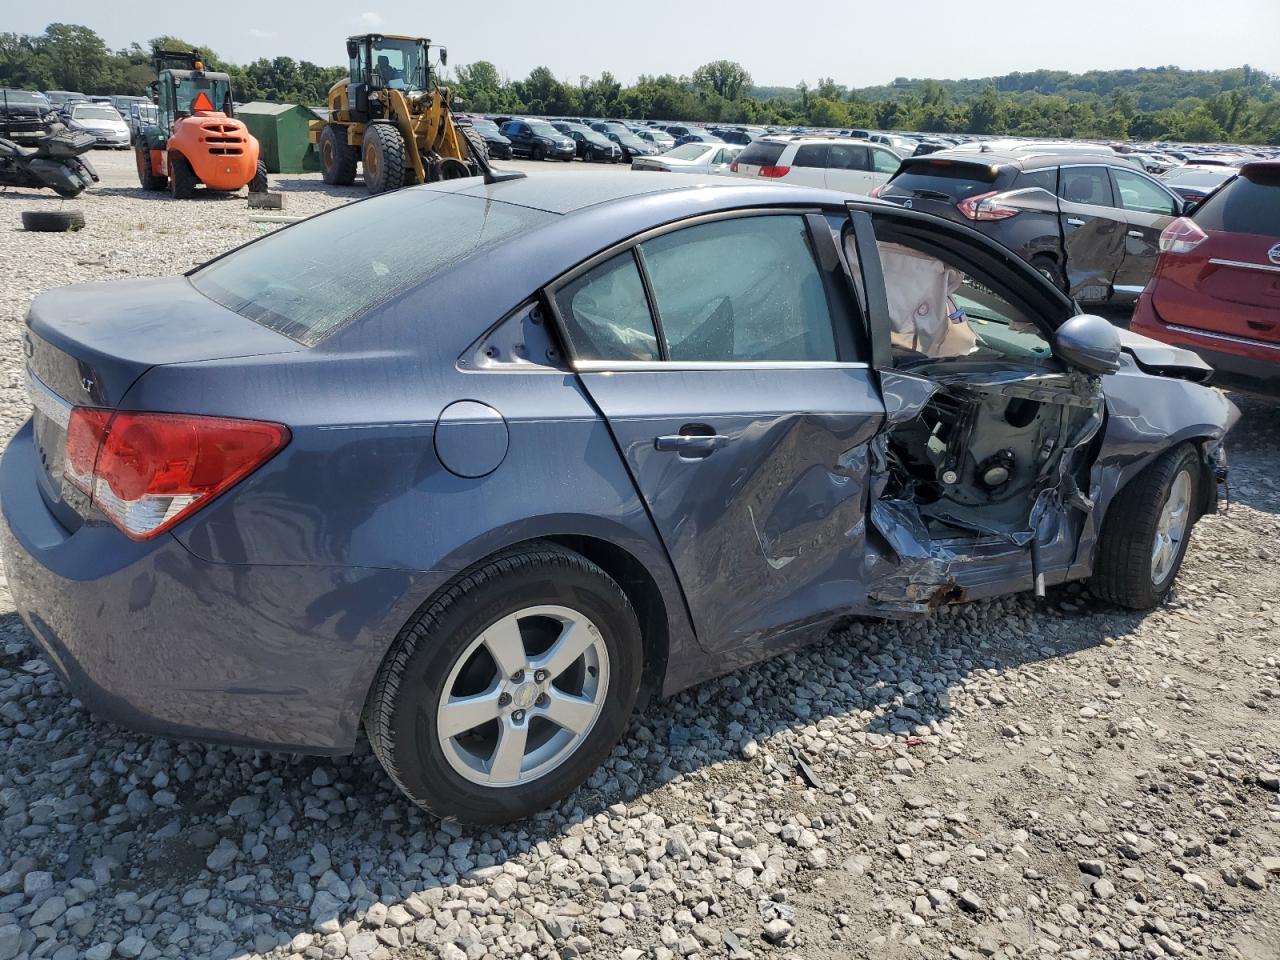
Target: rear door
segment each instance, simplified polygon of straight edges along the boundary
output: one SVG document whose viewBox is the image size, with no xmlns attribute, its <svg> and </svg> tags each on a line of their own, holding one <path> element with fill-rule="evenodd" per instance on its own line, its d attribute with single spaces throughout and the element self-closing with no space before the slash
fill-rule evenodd
<svg viewBox="0 0 1280 960">
<path fill-rule="evenodd" d="M 1271 345 L 1280 344 L 1280 165 L 1266 166 L 1245 167 L 1241 174 L 1197 208 L 1190 218 L 1208 236 L 1187 253 L 1165 253 L 1160 260 L 1159 282 L 1152 286 L 1153 306 L 1165 323 Z"/>
<path fill-rule="evenodd" d="M 1124 256 L 1116 272 L 1113 283 L 1114 300 L 1133 300 L 1142 292 L 1154 268 L 1159 252 L 1159 236 L 1177 214 L 1181 205 L 1179 200 L 1168 190 L 1149 177 L 1130 169 L 1111 167 L 1113 188 L 1125 222 Z"/>
<path fill-rule="evenodd" d="M 550 294 L 581 380 L 602 413 L 680 578 L 701 644 L 710 651 L 727 651 L 770 634 L 836 616 L 865 600 L 864 557 L 868 443 L 883 421 L 884 409 L 852 332 L 856 312 L 829 226 L 819 215 L 783 209 L 719 215 L 679 223 L 642 237 L 637 245 L 593 260 L 555 284 Z"/>
<path fill-rule="evenodd" d="M 828 164 L 826 171 L 826 184 L 827 188 L 854 194 L 868 194 L 871 188 L 870 164 L 867 144 L 843 143 L 829 145 Z"/>
<path fill-rule="evenodd" d="M 826 183 L 829 149 L 828 144 L 814 143 L 806 143 L 798 146 L 786 177 L 788 182 L 807 186 L 824 187 Z"/>
<path fill-rule="evenodd" d="M 1065 258 L 1065 270 L 1069 295 L 1084 302 L 1100 302 L 1109 298 L 1113 280 L 1124 257 L 1126 221 L 1116 206 L 1108 167 L 1099 164 L 1075 165 L 1062 164 L 1059 177 L 1059 215 Z"/>
<path fill-rule="evenodd" d="M 869 188 L 873 188 L 888 182 L 901 166 L 901 157 L 891 149 L 873 146 L 869 148 L 871 170 L 868 177 Z"/>
</svg>

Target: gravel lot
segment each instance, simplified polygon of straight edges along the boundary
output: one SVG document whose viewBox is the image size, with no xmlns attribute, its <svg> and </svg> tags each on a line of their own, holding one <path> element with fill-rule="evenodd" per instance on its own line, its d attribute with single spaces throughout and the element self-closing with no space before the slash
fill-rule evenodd
<svg viewBox="0 0 1280 960">
<path fill-rule="evenodd" d="M 1147 617 L 1117 612 L 1073 588 L 950 609 L 922 624 L 859 624 L 808 650 L 735 673 L 644 711 L 604 769 L 556 811 L 507 831 L 472 830 L 430 819 L 399 798 L 368 751 L 335 761 L 265 754 L 143 737 L 93 719 L 48 670 L 0 585 L 0 957 L 123 958 L 560 957 L 1053 957 L 1280 957 L 1280 487 L 1280 417 L 1269 403 L 1238 397 L 1246 413 L 1232 444 L 1234 505 L 1199 525 L 1174 599 Z M 62 203 L 15 190 L 0 195 L 0 431 L 8 438 L 27 415 L 19 341 L 23 311 L 33 294 L 61 283 L 174 273 L 270 228 L 248 223 L 243 197 L 175 203 L 137 190 L 130 154 L 96 155 L 105 183 L 80 201 L 90 223 L 79 235 L 29 235 L 18 230 L 18 211 Z M 363 188 L 327 189 L 314 177 L 274 177 L 291 214 L 307 214 L 363 194 Z"/>
</svg>

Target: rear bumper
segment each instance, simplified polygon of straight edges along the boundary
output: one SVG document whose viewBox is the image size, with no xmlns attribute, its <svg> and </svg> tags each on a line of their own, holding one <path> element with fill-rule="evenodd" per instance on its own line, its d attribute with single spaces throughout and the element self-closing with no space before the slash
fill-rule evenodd
<svg viewBox="0 0 1280 960">
<path fill-rule="evenodd" d="M 9 444 L 0 463 L 0 552 L 16 608 L 52 664 L 90 711 L 103 718 L 147 733 L 325 755 L 351 751 L 368 682 L 390 639 L 370 625 L 405 587 L 406 574 L 346 568 L 224 565 L 198 559 L 170 535 L 143 544 L 131 541 L 109 524 L 87 523 L 71 534 L 49 512 L 35 484 L 36 453 L 29 421 Z"/>
<path fill-rule="evenodd" d="M 1214 369 L 1213 382 L 1220 385 L 1280 394 L 1280 344 L 1273 345 L 1249 339 L 1168 324 L 1156 312 L 1149 292 L 1143 292 L 1137 301 L 1129 329 L 1161 341 L 1194 351 Z"/>
</svg>

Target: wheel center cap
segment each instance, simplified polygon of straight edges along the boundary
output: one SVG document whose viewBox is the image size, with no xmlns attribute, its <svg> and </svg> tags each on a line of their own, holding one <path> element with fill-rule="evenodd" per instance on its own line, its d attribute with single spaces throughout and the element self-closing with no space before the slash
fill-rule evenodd
<svg viewBox="0 0 1280 960">
<path fill-rule="evenodd" d="M 527 710 L 533 706 L 538 698 L 539 692 L 537 685 L 533 683 L 526 683 L 517 687 L 512 693 L 512 704 L 516 709 Z"/>
</svg>

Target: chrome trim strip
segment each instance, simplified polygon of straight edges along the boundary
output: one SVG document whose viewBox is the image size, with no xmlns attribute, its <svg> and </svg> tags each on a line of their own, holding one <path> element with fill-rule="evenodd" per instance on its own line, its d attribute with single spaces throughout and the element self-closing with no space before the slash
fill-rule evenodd
<svg viewBox="0 0 1280 960">
<path fill-rule="evenodd" d="M 1280 351 L 1280 344 L 1274 343 L 1269 343 L 1239 336 L 1204 331 L 1177 325 L 1169 324 L 1168 329 L 1181 333 L 1208 339 L 1237 343 L 1242 345 L 1251 346 Z"/>
<path fill-rule="evenodd" d="M 575 370 L 581 372 L 598 372 L 675 371 L 679 372 L 736 370 L 740 369 L 767 370 L 868 369 L 870 364 L 863 362 L 817 361 L 675 361 L 577 360 L 572 363 Z"/>
<path fill-rule="evenodd" d="M 1216 265 L 1229 266 L 1268 272 L 1280 273 L 1280 266 L 1218 258 L 1210 258 L 1209 262 Z"/>
<path fill-rule="evenodd" d="M 26 371 L 28 393 L 34 408 L 56 423 L 65 431 L 68 427 L 73 405 L 62 398 L 35 376 L 28 367 Z"/>
<path fill-rule="evenodd" d="M 1119 292 L 1127 294 L 1139 294 L 1145 289 L 1145 285 L 1123 285 L 1117 284 L 1112 286 L 1115 292 Z"/>
</svg>

